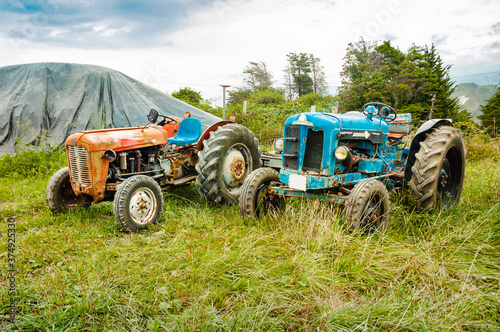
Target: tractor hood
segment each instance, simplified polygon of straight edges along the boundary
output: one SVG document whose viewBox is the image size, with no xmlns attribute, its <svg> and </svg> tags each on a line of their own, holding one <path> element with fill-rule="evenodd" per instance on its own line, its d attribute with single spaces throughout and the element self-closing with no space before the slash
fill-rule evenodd
<svg viewBox="0 0 500 332">
<path fill-rule="evenodd" d="M 305 126 L 322 130 L 326 133 L 330 133 L 337 137 L 347 139 L 365 139 L 377 144 L 383 143 L 389 131 L 389 127 L 387 123 L 379 118 L 374 117 L 370 120 L 360 112 L 350 112 L 343 114 L 321 113 L 310 112 L 290 116 L 285 123 L 285 126 Z"/>
<path fill-rule="evenodd" d="M 361 131 L 381 131 L 387 134 L 389 129 L 388 124 L 379 118 L 375 117 L 371 120 L 370 120 L 360 112 L 350 112 L 343 114 L 322 113 L 308 112 L 310 113 L 305 113 L 294 115 L 288 118 L 285 125 L 303 125 L 320 128 L 324 130 L 327 129 L 344 131 L 348 130 Z"/>
<path fill-rule="evenodd" d="M 79 145 L 84 146 L 90 151 L 98 151 L 113 150 L 118 151 L 157 145 L 165 144 L 168 137 L 168 133 L 167 131 L 155 126 L 137 126 L 139 127 L 95 130 L 81 131 L 70 136 L 66 139 L 65 146 L 72 145 Z"/>
</svg>

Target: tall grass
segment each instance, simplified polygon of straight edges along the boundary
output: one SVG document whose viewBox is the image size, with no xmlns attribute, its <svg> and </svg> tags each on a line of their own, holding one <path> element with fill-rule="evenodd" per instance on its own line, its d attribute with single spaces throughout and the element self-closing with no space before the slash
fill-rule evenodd
<svg viewBox="0 0 500 332">
<path fill-rule="evenodd" d="M 390 223 L 385 234 L 359 235 L 343 230 L 341 222 L 342 210 L 329 204 L 312 200 L 289 201 L 285 213 L 255 221 L 240 218 L 236 207 L 214 208 L 205 205 L 198 196 L 194 185 L 166 193 L 161 223 L 140 234 L 122 233 L 114 221 L 111 202 L 99 204 L 63 215 L 53 216 L 45 205 L 44 193 L 50 174 L 47 167 L 37 170 L 30 166 L 25 174 L 35 174 L 13 180 L 5 177 L 0 181 L 0 230 L 6 249 L 7 217 L 14 216 L 17 220 L 17 329 L 24 331 L 235 331 L 325 331 L 498 331 L 500 327 L 500 240 L 500 205 L 496 197 L 500 184 L 500 166 L 492 159 L 468 162 L 463 196 L 459 205 L 448 210 L 417 214 L 401 195 L 392 198 Z M 5 308 L 10 304 L 6 286 L 7 257 L 5 251 L 0 251 L 0 305 Z M 6 330 L 11 329 L 6 308 L 0 317 L 0 326 Z M 51 166 L 54 171 L 60 167 L 55 158 Z"/>
</svg>

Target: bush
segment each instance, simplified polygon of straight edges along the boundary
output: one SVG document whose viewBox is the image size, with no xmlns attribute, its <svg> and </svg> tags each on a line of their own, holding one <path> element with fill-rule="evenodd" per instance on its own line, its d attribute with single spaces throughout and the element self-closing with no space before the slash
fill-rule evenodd
<svg viewBox="0 0 500 332">
<path fill-rule="evenodd" d="M 477 162 L 483 160 L 488 160 L 494 162 L 500 162 L 500 142 L 498 138 L 494 139 L 490 138 L 487 134 L 483 133 L 477 133 L 473 135 L 466 135 L 465 140 L 467 153 L 466 154 L 466 158 L 468 162 Z"/>
<path fill-rule="evenodd" d="M 18 152 L 15 154 L 5 154 L 0 157 L 0 171 L 1 177 L 16 179 L 37 176 L 44 176 L 52 173 L 66 165 L 66 155 L 63 148 L 58 148 L 54 149 L 50 148 L 42 148 L 36 149 L 30 146 L 22 146 L 20 149 L 18 145 Z"/>
<path fill-rule="evenodd" d="M 249 99 L 250 102 L 257 104 L 265 105 L 278 104 L 285 102 L 285 98 L 283 92 L 278 90 L 262 90 L 264 91 L 259 91 L 251 95 Z"/>
<path fill-rule="evenodd" d="M 331 106 L 336 101 L 335 97 L 329 95 L 323 96 L 317 93 L 312 93 L 304 95 L 297 100 L 297 102 L 305 106 L 309 106 L 309 107 L 314 105 L 321 106 Z"/>
</svg>

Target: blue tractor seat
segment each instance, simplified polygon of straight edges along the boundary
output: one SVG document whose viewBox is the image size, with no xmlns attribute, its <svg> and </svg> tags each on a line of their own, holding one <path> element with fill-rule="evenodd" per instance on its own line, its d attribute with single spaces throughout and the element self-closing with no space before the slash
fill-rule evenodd
<svg viewBox="0 0 500 332">
<path fill-rule="evenodd" d="M 180 146 L 184 146 L 196 143 L 200 138 L 202 133 L 201 122 L 198 118 L 186 118 L 181 121 L 179 126 L 177 134 L 171 138 L 167 139 L 167 144 L 174 144 Z"/>
</svg>

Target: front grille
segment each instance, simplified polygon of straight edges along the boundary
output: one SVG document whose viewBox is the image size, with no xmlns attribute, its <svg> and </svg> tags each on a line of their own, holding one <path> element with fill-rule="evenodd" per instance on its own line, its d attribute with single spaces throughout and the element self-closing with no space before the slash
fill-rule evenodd
<svg viewBox="0 0 500 332">
<path fill-rule="evenodd" d="M 312 129 L 308 129 L 306 145 L 305 149 L 303 165 L 302 169 L 305 171 L 308 170 L 317 171 L 317 172 L 321 171 L 321 167 L 323 150 L 323 144 L 324 132 L 320 130 L 318 131 Z"/>
<path fill-rule="evenodd" d="M 296 126 L 290 126 L 285 129 L 284 146 L 284 167 L 290 169 L 295 170 L 299 169 L 298 168 L 299 142 L 300 128 Z"/>
<path fill-rule="evenodd" d="M 79 146 L 74 146 L 70 145 L 67 148 L 69 163 L 69 168 L 71 180 L 74 184 L 83 187 L 91 187 L 89 164 L 88 158 L 88 154 L 87 150 L 83 147 Z"/>
</svg>

